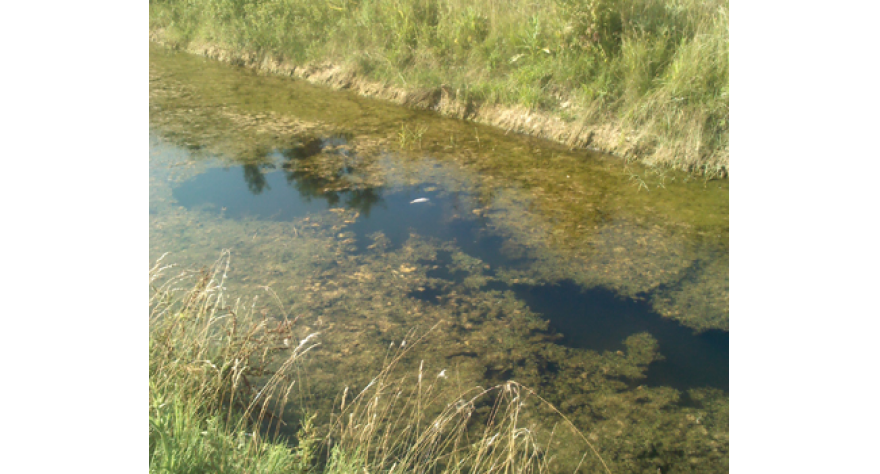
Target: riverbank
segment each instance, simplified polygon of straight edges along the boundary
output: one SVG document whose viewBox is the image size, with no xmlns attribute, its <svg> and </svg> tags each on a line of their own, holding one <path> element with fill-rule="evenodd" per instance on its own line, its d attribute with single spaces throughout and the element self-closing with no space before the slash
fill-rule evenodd
<svg viewBox="0 0 880 474">
<path fill-rule="evenodd" d="M 294 77 L 406 105 L 552 140 L 576 148 L 596 149 L 651 166 L 685 170 L 707 178 L 725 177 L 729 174 L 728 2 L 669 2 L 665 0 L 562 0 L 539 6 L 513 0 L 468 2 L 423 0 L 355 2 L 313 4 L 296 0 L 272 3 L 205 0 L 184 3 L 172 0 L 150 4 L 150 41 L 268 73 Z"/>
</svg>

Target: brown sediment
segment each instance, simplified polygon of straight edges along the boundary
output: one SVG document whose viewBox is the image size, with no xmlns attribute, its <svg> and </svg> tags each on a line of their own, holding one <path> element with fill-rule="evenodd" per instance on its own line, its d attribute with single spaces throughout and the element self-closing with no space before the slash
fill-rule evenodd
<svg viewBox="0 0 880 474">
<path fill-rule="evenodd" d="M 181 49 L 207 58 L 271 74 L 295 78 L 337 89 L 351 90 L 362 96 L 385 100 L 414 109 L 431 110 L 444 116 L 467 120 L 496 127 L 506 131 L 524 134 L 560 143 L 574 149 L 587 149 L 609 154 L 628 161 L 637 161 L 645 165 L 674 168 L 690 172 L 698 172 L 710 177 L 727 177 L 729 173 L 729 148 L 705 157 L 683 145 L 674 149 L 658 144 L 656 138 L 622 127 L 616 119 L 600 122 L 588 122 L 576 119 L 564 120 L 559 114 L 517 106 L 478 103 L 460 98 L 458 91 L 446 86 L 429 89 L 409 89 L 372 80 L 360 75 L 351 67 L 327 61 L 297 65 L 280 55 L 234 50 L 217 44 L 201 42 L 191 42 Z M 166 40 L 163 28 L 149 31 L 150 41 L 169 47 L 179 47 Z M 573 108 L 566 111 L 569 116 L 578 116 L 580 111 Z"/>
</svg>

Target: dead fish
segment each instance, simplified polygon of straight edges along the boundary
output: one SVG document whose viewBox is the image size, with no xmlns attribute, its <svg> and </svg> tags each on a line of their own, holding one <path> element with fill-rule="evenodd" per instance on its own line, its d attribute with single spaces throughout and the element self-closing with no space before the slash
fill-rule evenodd
<svg viewBox="0 0 880 474">
<path fill-rule="evenodd" d="M 411 201 L 410 204 L 427 202 L 430 200 L 427 198 L 418 198 Z"/>
</svg>

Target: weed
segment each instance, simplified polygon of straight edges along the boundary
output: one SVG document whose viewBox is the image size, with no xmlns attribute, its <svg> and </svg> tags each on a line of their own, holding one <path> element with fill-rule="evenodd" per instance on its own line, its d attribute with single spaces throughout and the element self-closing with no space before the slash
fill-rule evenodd
<svg viewBox="0 0 880 474">
<path fill-rule="evenodd" d="M 475 473 L 510 472 L 555 472 L 552 463 L 553 457 L 534 426 L 527 426 L 539 407 L 558 416 L 577 433 L 606 473 L 610 471 L 602 458 L 584 435 L 552 405 L 529 389 L 513 381 L 486 388 L 478 387 L 464 393 L 450 389 L 446 370 L 428 373 L 421 361 L 417 373 L 410 374 L 398 369 L 398 365 L 412 348 L 428 337 L 436 326 L 408 345 L 401 343 L 395 350 L 381 372 L 349 402 L 343 394 L 339 413 L 334 413 L 329 438 L 333 440 L 326 472 L 362 472 L 471 472 Z M 405 340 L 416 339 L 412 331 Z"/>
<path fill-rule="evenodd" d="M 408 125 L 403 125 L 398 132 L 398 143 L 402 149 L 412 149 L 415 145 L 420 151 L 422 147 L 422 138 L 428 129 L 426 125 L 420 125 L 411 129 Z"/>
<path fill-rule="evenodd" d="M 257 318 L 238 302 L 230 306 L 222 288 L 229 266 L 229 253 L 225 252 L 212 268 L 196 272 L 183 272 L 158 283 L 173 266 L 160 266 L 162 259 L 150 270 L 150 366 L 149 447 L 151 472 L 291 472 L 305 456 L 304 450 L 294 453 L 282 445 L 261 440 L 285 424 L 280 415 L 294 385 L 291 373 L 292 366 L 315 345 L 306 343 L 290 349 L 278 343 L 291 331 L 289 325 L 278 324 L 274 329 L 263 319 Z M 269 355 L 279 353 L 283 361 L 262 384 L 256 380 L 267 372 Z M 188 281 L 194 281 L 188 290 L 181 290 Z"/>
</svg>

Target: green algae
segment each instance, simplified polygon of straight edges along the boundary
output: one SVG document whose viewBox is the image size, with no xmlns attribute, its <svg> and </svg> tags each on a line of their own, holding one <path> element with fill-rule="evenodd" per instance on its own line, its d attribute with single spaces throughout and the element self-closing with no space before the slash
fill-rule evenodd
<svg viewBox="0 0 880 474">
<path fill-rule="evenodd" d="M 197 268 L 215 260 L 221 249 L 233 250 L 228 292 L 239 295 L 269 321 L 296 319 L 287 336 L 292 342 L 320 332 L 320 344 L 301 366 L 308 376 L 298 396 L 299 403 L 327 416 L 342 389 L 362 390 L 382 368 L 391 346 L 412 337 L 412 332 L 435 328 L 400 365 L 411 373 L 423 364 L 434 372 L 448 371 L 447 395 L 455 398 L 457 389 L 515 380 L 538 391 L 587 434 L 616 472 L 715 472 L 727 469 L 728 398 L 723 392 L 706 389 L 690 391 L 691 406 L 681 403 L 682 394 L 672 388 L 639 386 L 650 363 L 663 358 L 650 334 L 633 335 L 624 341 L 626 351 L 600 352 L 559 346 L 547 323 L 511 291 L 487 290 L 489 282 L 544 284 L 570 279 L 585 287 L 603 286 L 630 298 L 652 292 L 654 309 L 697 329 L 728 327 L 727 182 L 696 182 L 639 169 L 646 188 L 633 185 L 633 168 L 603 157 L 571 152 L 536 140 L 401 109 L 276 78 L 265 77 L 151 47 L 150 261 L 169 251 L 180 265 Z M 174 201 L 172 188 L 214 166 L 253 166 L 251 179 L 258 181 L 273 150 L 283 150 L 283 170 L 307 195 L 322 196 L 348 191 L 429 183 L 461 199 L 461 211 L 450 219 L 481 222 L 505 240 L 501 252 L 528 263 L 514 267 L 495 267 L 463 251 L 460 245 L 412 234 L 398 248 L 381 232 L 371 233 L 362 252 L 350 227 L 365 215 L 359 207 L 338 200 L 331 209 L 286 221 L 225 218 L 222 208 L 183 208 Z M 419 151 L 400 146 L 400 124 L 416 119 L 426 124 Z M 577 465 L 584 446 L 565 453 L 567 437 L 558 432 L 559 463 Z M 456 282 L 427 275 L 441 265 L 464 276 Z M 345 136 L 345 144 L 317 148 L 314 141 L 327 136 Z M 432 302 L 415 297 L 428 289 L 444 289 Z M 548 433 L 554 429 L 537 413 L 530 421 Z M 586 459 L 582 468 L 599 469 L 598 461 Z"/>
</svg>

